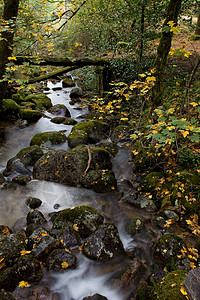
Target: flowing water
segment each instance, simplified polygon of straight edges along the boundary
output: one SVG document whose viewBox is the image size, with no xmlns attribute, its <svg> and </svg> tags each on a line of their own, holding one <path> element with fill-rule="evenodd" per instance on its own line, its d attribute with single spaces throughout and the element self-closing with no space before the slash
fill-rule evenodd
<svg viewBox="0 0 200 300">
<path fill-rule="evenodd" d="M 140 258 L 147 265 L 151 265 L 150 245 L 152 237 L 146 229 L 146 235 L 138 235 L 134 239 L 127 231 L 127 227 L 131 219 L 141 215 L 146 219 L 148 224 L 149 217 L 148 213 L 143 210 L 137 209 L 127 204 L 119 202 L 120 193 L 116 191 L 109 194 L 98 194 L 90 190 L 82 188 L 67 187 L 56 183 L 33 180 L 25 186 L 19 186 L 14 190 L 0 190 L 0 223 L 14 228 L 14 230 L 20 229 L 26 226 L 26 216 L 29 210 L 24 201 L 30 196 L 42 199 L 42 205 L 39 209 L 48 220 L 48 213 L 55 211 L 54 207 L 55 203 L 60 205 L 59 209 L 85 204 L 93 207 L 103 214 L 106 222 L 113 222 L 118 228 L 120 236 L 126 251 L 134 252 L 134 249 L 140 249 Z M 124 300 L 129 299 L 130 289 L 119 291 L 118 284 L 113 284 L 123 268 L 127 265 L 127 258 L 123 257 L 109 262 L 95 262 L 88 259 L 80 253 L 77 256 L 78 261 L 76 270 L 69 270 L 61 274 L 47 274 L 43 280 L 44 284 L 48 285 L 52 293 L 59 293 L 59 299 L 64 300 L 81 300 L 85 297 L 98 293 L 105 296 L 109 300 Z M 19 150 L 29 146 L 30 141 L 36 133 L 50 131 L 58 131 L 62 130 L 67 135 L 70 133 L 72 126 L 51 123 L 49 118 L 53 117 L 50 113 L 46 113 L 46 117 L 41 118 L 36 124 L 30 125 L 23 128 L 16 122 L 0 122 L 0 138 L 3 137 L 3 142 L 0 146 L 0 172 L 5 168 L 7 160 L 16 155 Z M 84 115 L 87 111 L 79 108 L 77 104 L 71 106 L 69 103 L 70 99 L 69 94 L 71 89 L 67 88 L 60 90 L 54 90 L 62 86 L 62 82 L 56 83 L 48 82 L 49 91 L 47 96 L 51 98 L 53 105 L 58 104 L 64 104 L 70 111 L 71 117 L 79 121 L 84 119 Z M 113 161 L 113 170 L 118 181 L 128 180 L 133 182 L 132 173 L 132 164 L 130 161 L 130 149 L 121 143 L 119 153 Z M 134 293 L 139 279 L 136 277 L 135 284 L 131 285 L 131 289 Z M 58 146 L 63 149 L 69 150 L 67 143 Z"/>
</svg>

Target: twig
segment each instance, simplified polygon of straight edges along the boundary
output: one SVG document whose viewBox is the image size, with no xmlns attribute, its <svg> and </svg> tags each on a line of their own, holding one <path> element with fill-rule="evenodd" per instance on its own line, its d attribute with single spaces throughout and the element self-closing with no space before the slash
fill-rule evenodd
<svg viewBox="0 0 200 300">
<path fill-rule="evenodd" d="M 84 171 L 84 175 L 82 176 L 85 176 L 87 172 L 90 167 L 92 157 L 90 149 L 88 145 L 86 145 L 86 147 L 88 151 L 88 157 L 89 155 L 88 164 L 86 170 Z"/>
</svg>

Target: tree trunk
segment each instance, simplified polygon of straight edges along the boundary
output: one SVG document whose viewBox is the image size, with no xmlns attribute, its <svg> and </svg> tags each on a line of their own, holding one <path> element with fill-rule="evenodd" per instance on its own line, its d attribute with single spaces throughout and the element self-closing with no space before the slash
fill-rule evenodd
<svg viewBox="0 0 200 300">
<path fill-rule="evenodd" d="M 8 57 L 12 55 L 13 47 L 13 43 L 14 31 L 15 23 L 18 12 L 19 0 L 4 0 L 4 6 L 3 19 L 5 23 L 9 20 L 9 24 L 5 24 L 9 27 L 7 31 L 3 31 L 1 34 L 0 47 L 0 80 L 2 79 L 4 74 L 5 74 L 6 64 L 9 62 Z M 5 97 L 7 89 L 7 85 L 8 85 L 7 81 L 0 81 L 0 106 L 1 108 L 3 98 Z"/>
<path fill-rule="evenodd" d="M 157 49 L 157 54 L 155 62 L 156 73 L 155 74 L 156 79 L 155 84 L 152 89 L 151 99 L 152 103 L 152 108 L 154 108 L 162 104 L 164 87 L 164 75 L 167 59 L 171 46 L 173 32 L 172 31 L 168 31 L 166 32 L 165 28 L 170 26 L 167 24 L 169 21 L 173 21 L 177 26 L 177 21 L 179 13 L 181 6 L 182 0 L 170 0 L 169 6 L 168 6 L 166 14 L 166 18 L 163 25 L 163 29 L 159 45 Z"/>
<path fill-rule="evenodd" d="M 144 30 L 145 14 L 145 6 L 146 5 L 142 4 L 141 13 L 140 28 L 140 46 L 139 61 L 141 65 L 142 62 L 143 53 L 144 43 Z"/>
<path fill-rule="evenodd" d="M 197 22 L 194 34 L 196 35 L 200 35 L 200 13 L 197 18 Z"/>
</svg>

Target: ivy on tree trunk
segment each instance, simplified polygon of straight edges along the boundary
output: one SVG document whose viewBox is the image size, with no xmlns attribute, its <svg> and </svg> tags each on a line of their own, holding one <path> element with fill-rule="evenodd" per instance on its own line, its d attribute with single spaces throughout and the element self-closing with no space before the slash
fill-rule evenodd
<svg viewBox="0 0 200 300">
<path fill-rule="evenodd" d="M 152 104 L 152 108 L 154 108 L 162 104 L 163 93 L 164 89 L 164 77 L 165 67 L 167 62 L 167 58 L 171 47 L 173 32 L 169 30 L 169 26 L 168 23 L 169 21 L 173 21 L 175 26 L 177 25 L 177 21 L 179 13 L 181 6 L 182 0 L 170 0 L 166 13 L 166 18 L 163 25 L 162 33 L 159 45 L 157 49 L 157 54 L 155 62 L 156 73 L 155 74 L 156 79 L 155 84 L 152 89 L 151 100 Z"/>
<path fill-rule="evenodd" d="M 13 48 L 13 44 L 14 30 L 16 18 L 18 13 L 19 1 L 20 0 L 4 0 L 4 1 L 3 22 L 7 25 L 8 29 L 6 31 L 2 31 L 0 37 L 0 80 L 2 79 L 4 74 L 5 74 L 6 65 L 8 62 L 8 57 L 12 55 Z M 6 94 L 7 88 L 8 83 L 5 81 L 0 81 L 0 106 L 1 108 L 2 101 Z"/>
</svg>

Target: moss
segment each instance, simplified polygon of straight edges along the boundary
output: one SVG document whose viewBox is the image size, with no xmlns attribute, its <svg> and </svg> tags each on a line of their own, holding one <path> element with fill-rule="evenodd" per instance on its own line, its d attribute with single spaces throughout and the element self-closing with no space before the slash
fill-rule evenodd
<svg viewBox="0 0 200 300">
<path fill-rule="evenodd" d="M 75 82 L 70 78 L 66 77 L 68 78 L 65 78 L 62 82 L 62 84 L 63 88 L 72 87 L 76 86 L 75 85 Z"/>
<path fill-rule="evenodd" d="M 1 118 L 5 119 L 10 116 L 12 116 L 16 117 L 18 115 L 20 108 L 20 107 L 14 100 L 10 99 L 4 99 L 3 98 L 2 105 L 0 112 Z"/>
<path fill-rule="evenodd" d="M 79 123 L 74 126 L 72 130 L 81 130 L 87 133 L 88 134 L 96 133 L 101 133 L 105 132 L 108 128 L 108 124 L 104 122 L 100 121 L 99 121 L 93 120 L 95 121 L 81 122 Z"/>
<path fill-rule="evenodd" d="M 98 179 L 93 185 L 93 190 L 98 193 L 105 193 L 110 192 L 116 189 L 117 187 L 117 182 L 114 176 L 108 173 L 104 175 L 103 174 L 102 178 Z"/>
<path fill-rule="evenodd" d="M 157 300 L 157 297 L 155 292 L 154 287 L 150 286 L 142 286 L 138 288 L 136 296 L 136 300 Z"/>
<path fill-rule="evenodd" d="M 37 146 L 44 145 L 46 143 L 51 143 L 49 144 L 55 145 L 63 143 L 67 140 L 67 138 L 64 133 L 53 131 L 55 132 L 49 132 L 39 133 L 35 135 L 32 139 L 30 143 L 30 146 L 35 145 L 39 145 Z"/>
<path fill-rule="evenodd" d="M 23 92 L 19 92 L 12 95 L 12 100 L 13 100 L 18 104 L 20 104 L 23 100 L 25 97 L 24 93 Z"/>
<path fill-rule="evenodd" d="M 117 144 L 116 143 L 106 142 L 101 144 L 101 148 L 103 148 L 107 150 L 113 158 L 114 157 L 117 155 L 119 148 Z"/>
<path fill-rule="evenodd" d="M 87 144 L 88 140 L 88 135 L 85 131 L 81 130 L 73 130 L 68 136 L 68 144 L 70 148 L 74 148 L 79 145 L 83 144 Z"/>
<path fill-rule="evenodd" d="M 160 179 L 165 176 L 164 175 L 162 172 L 152 172 L 150 173 L 144 177 L 141 184 L 142 186 L 145 191 L 153 192 L 158 185 L 159 183 L 159 179 Z"/>
<path fill-rule="evenodd" d="M 200 35 L 194 35 L 196 34 L 192 35 L 190 38 L 190 41 L 193 41 L 200 40 Z"/>
<path fill-rule="evenodd" d="M 24 109 L 30 109 L 35 110 L 36 108 L 36 104 L 31 102 L 21 102 L 21 104 L 20 104 L 23 108 Z"/>
<path fill-rule="evenodd" d="M 21 109 L 19 114 L 21 119 L 23 120 L 27 120 L 30 124 L 32 122 L 36 122 L 43 116 L 42 112 L 41 112 L 37 110 L 25 109 Z"/>
<path fill-rule="evenodd" d="M 28 165 L 33 166 L 40 157 L 42 157 L 43 153 L 42 149 L 38 146 L 36 145 L 34 145 L 29 147 L 21 149 L 17 154 L 16 156 L 22 161 L 24 165 Z"/>
<path fill-rule="evenodd" d="M 27 102 L 31 102 L 35 103 L 38 108 L 41 109 L 48 109 L 52 107 L 51 99 L 49 98 L 44 94 L 29 94 L 29 95 L 25 97 L 24 101 Z"/>
<path fill-rule="evenodd" d="M 157 298 L 161 300 L 185 300 L 186 298 L 180 291 L 182 282 L 183 282 L 187 273 L 186 271 L 180 270 L 176 270 L 167 274 L 162 280 L 156 287 L 155 290 L 156 290 Z"/>
</svg>

